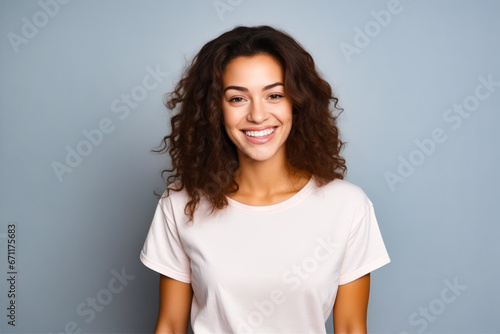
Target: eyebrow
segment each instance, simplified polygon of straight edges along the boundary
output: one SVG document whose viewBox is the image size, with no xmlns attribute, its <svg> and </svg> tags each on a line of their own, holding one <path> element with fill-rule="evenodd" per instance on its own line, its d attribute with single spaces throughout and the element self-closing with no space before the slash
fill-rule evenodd
<svg viewBox="0 0 500 334">
<path fill-rule="evenodd" d="M 248 88 L 239 86 L 229 86 L 225 88 L 223 92 L 224 94 L 227 90 L 231 89 L 240 90 L 238 91 L 248 92 Z M 280 82 L 277 82 L 263 87 L 262 91 L 268 90 L 277 86 L 284 86 L 284 84 Z"/>
</svg>

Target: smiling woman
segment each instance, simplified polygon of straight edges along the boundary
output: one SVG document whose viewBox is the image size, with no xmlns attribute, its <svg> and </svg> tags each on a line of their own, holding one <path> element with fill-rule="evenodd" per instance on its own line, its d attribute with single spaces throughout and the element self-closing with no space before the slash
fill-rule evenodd
<svg viewBox="0 0 500 334">
<path fill-rule="evenodd" d="M 340 151 L 343 146 L 336 123 L 337 98 L 333 96 L 330 85 L 319 76 L 311 56 L 290 35 L 267 26 L 238 27 L 207 43 L 200 51 L 167 101 L 166 106 L 179 112 L 171 120 L 172 132 L 163 139 L 159 152 L 168 152 L 172 160 L 172 173 L 167 179 L 167 189 L 160 200 L 140 258 L 145 265 L 160 273 L 160 306 L 156 332 L 178 333 L 187 331 L 189 316 L 194 333 L 276 332 L 325 333 L 325 322 L 333 310 L 335 333 L 366 333 L 366 315 L 370 282 L 368 273 L 390 262 L 380 233 L 371 201 L 359 187 L 343 180 L 346 167 Z"/>
</svg>

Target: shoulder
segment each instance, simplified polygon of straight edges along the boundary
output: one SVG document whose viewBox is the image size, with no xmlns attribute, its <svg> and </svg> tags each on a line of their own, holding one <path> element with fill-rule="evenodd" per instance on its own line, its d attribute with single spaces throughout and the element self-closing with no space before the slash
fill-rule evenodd
<svg viewBox="0 0 500 334">
<path fill-rule="evenodd" d="M 176 211 L 180 208 L 184 209 L 189 200 L 189 196 L 185 188 L 180 188 L 181 183 L 178 181 L 169 184 L 166 189 L 162 194 L 158 201 L 158 205 L 166 215 L 172 217 Z"/>
<path fill-rule="evenodd" d="M 348 181 L 340 179 L 336 179 L 321 186 L 316 186 L 314 191 L 315 195 L 323 198 L 330 203 L 337 203 L 346 208 L 352 208 L 356 210 L 364 211 L 374 205 L 361 187 Z"/>
<path fill-rule="evenodd" d="M 173 203 L 177 204 L 182 203 L 186 204 L 189 200 L 189 195 L 185 187 L 182 187 L 182 183 L 179 181 L 174 181 L 167 186 L 167 188 L 162 195 L 160 201 Z"/>
<path fill-rule="evenodd" d="M 169 184 L 166 189 L 161 196 L 159 203 L 165 213 L 166 212 L 171 217 L 173 221 L 178 222 L 183 221 L 188 219 L 185 212 L 186 206 L 189 202 L 191 198 L 187 191 L 185 187 L 183 188 L 180 186 L 182 185 L 180 181 L 176 181 Z M 206 199 L 202 196 L 199 202 L 195 213 L 198 213 L 202 211 L 206 211 L 209 206 Z"/>
<path fill-rule="evenodd" d="M 368 197 L 361 187 L 348 181 L 341 179 L 335 179 L 324 185 L 316 187 L 326 193 L 330 195 L 341 196 L 349 200 L 364 200 L 368 199 Z"/>
</svg>

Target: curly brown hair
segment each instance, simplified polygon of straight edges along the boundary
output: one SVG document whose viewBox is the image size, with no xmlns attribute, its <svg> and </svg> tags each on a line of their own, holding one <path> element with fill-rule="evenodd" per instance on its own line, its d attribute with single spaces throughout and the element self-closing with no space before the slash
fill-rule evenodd
<svg viewBox="0 0 500 334">
<path fill-rule="evenodd" d="M 179 191 L 185 188 L 190 198 L 185 208 L 185 212 L 191 222 L 201 197 L 206 198 L 211 204 L 212 211 L 225 208 L 228 204 L 227 195 L 237 191 L 238 187 L 235 177 L 238 166 L 237 150 L 224 129 L 222 110 L 222 98 L 223 94 L 222 79 L 227 64 L 233 59 L 239 56 L 252 56 L 258 54 L 269 54 L 281 64 L 284 76 L 284 88 L 286 93 L 292 99 L 292 128 L 285 145 L 287 161 L 292 168 L 315 176 L 316 183 L 321 186 L 337 178 L 343 179 L 347 168 L 344 160 L 339 154 L 344 145 L 340 138 L 337 123 L 337 117 L 344 109 L 337 107 L 338 99 L 333 95 L 331 86 L 318 74 L 312 57 L 299 43 L 286 33 L 268 26 L 245 27 L 238 26 L 204 45 L 188 67 L 175 88 L 164 101 L 167 108 L 173 110 L 179 105 L 178 111 L 171 119 L 171 133 L 163 138 L 159 147 L 152 152 L 163 153 L 169 152 L 173 167 L 162 171 L 162 176 L 166 173 L 171 173 L 166 180 L 168 196 L 170 190 Z"/>
</svg>

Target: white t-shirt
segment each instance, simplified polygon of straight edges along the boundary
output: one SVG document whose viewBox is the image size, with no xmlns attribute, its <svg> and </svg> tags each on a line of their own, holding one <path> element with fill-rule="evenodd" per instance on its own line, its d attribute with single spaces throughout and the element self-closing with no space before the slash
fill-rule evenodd
<svg viewBox="0 0 500 334">
<path fill-rule="evenodd" d="M 160 200 L 140 257 L 146 266 L 166 276 L 192 285 L 193 295 L 191 310 L 191 326 L 195 334 L 214 333 L 326 333 L 325 323 L 332 311 L 338 286 L 352 281 L 390 262 L 376 219 L 372 203 L 360 188 L 344 180 L 335 180 L 320 188 L 312 177 L 308 184 L 292 197 L 280 203 L 266 206 L 249 206 L 228 198 L 229 206 L 210 215 L 208 203 L 203 201 L 196 211 L 193 223 L 186 224 L 187 219 L 184 210 L 188 197 L 184 190 L 180 192 L 170 191 L 170 196 Z"/>
</svg>

